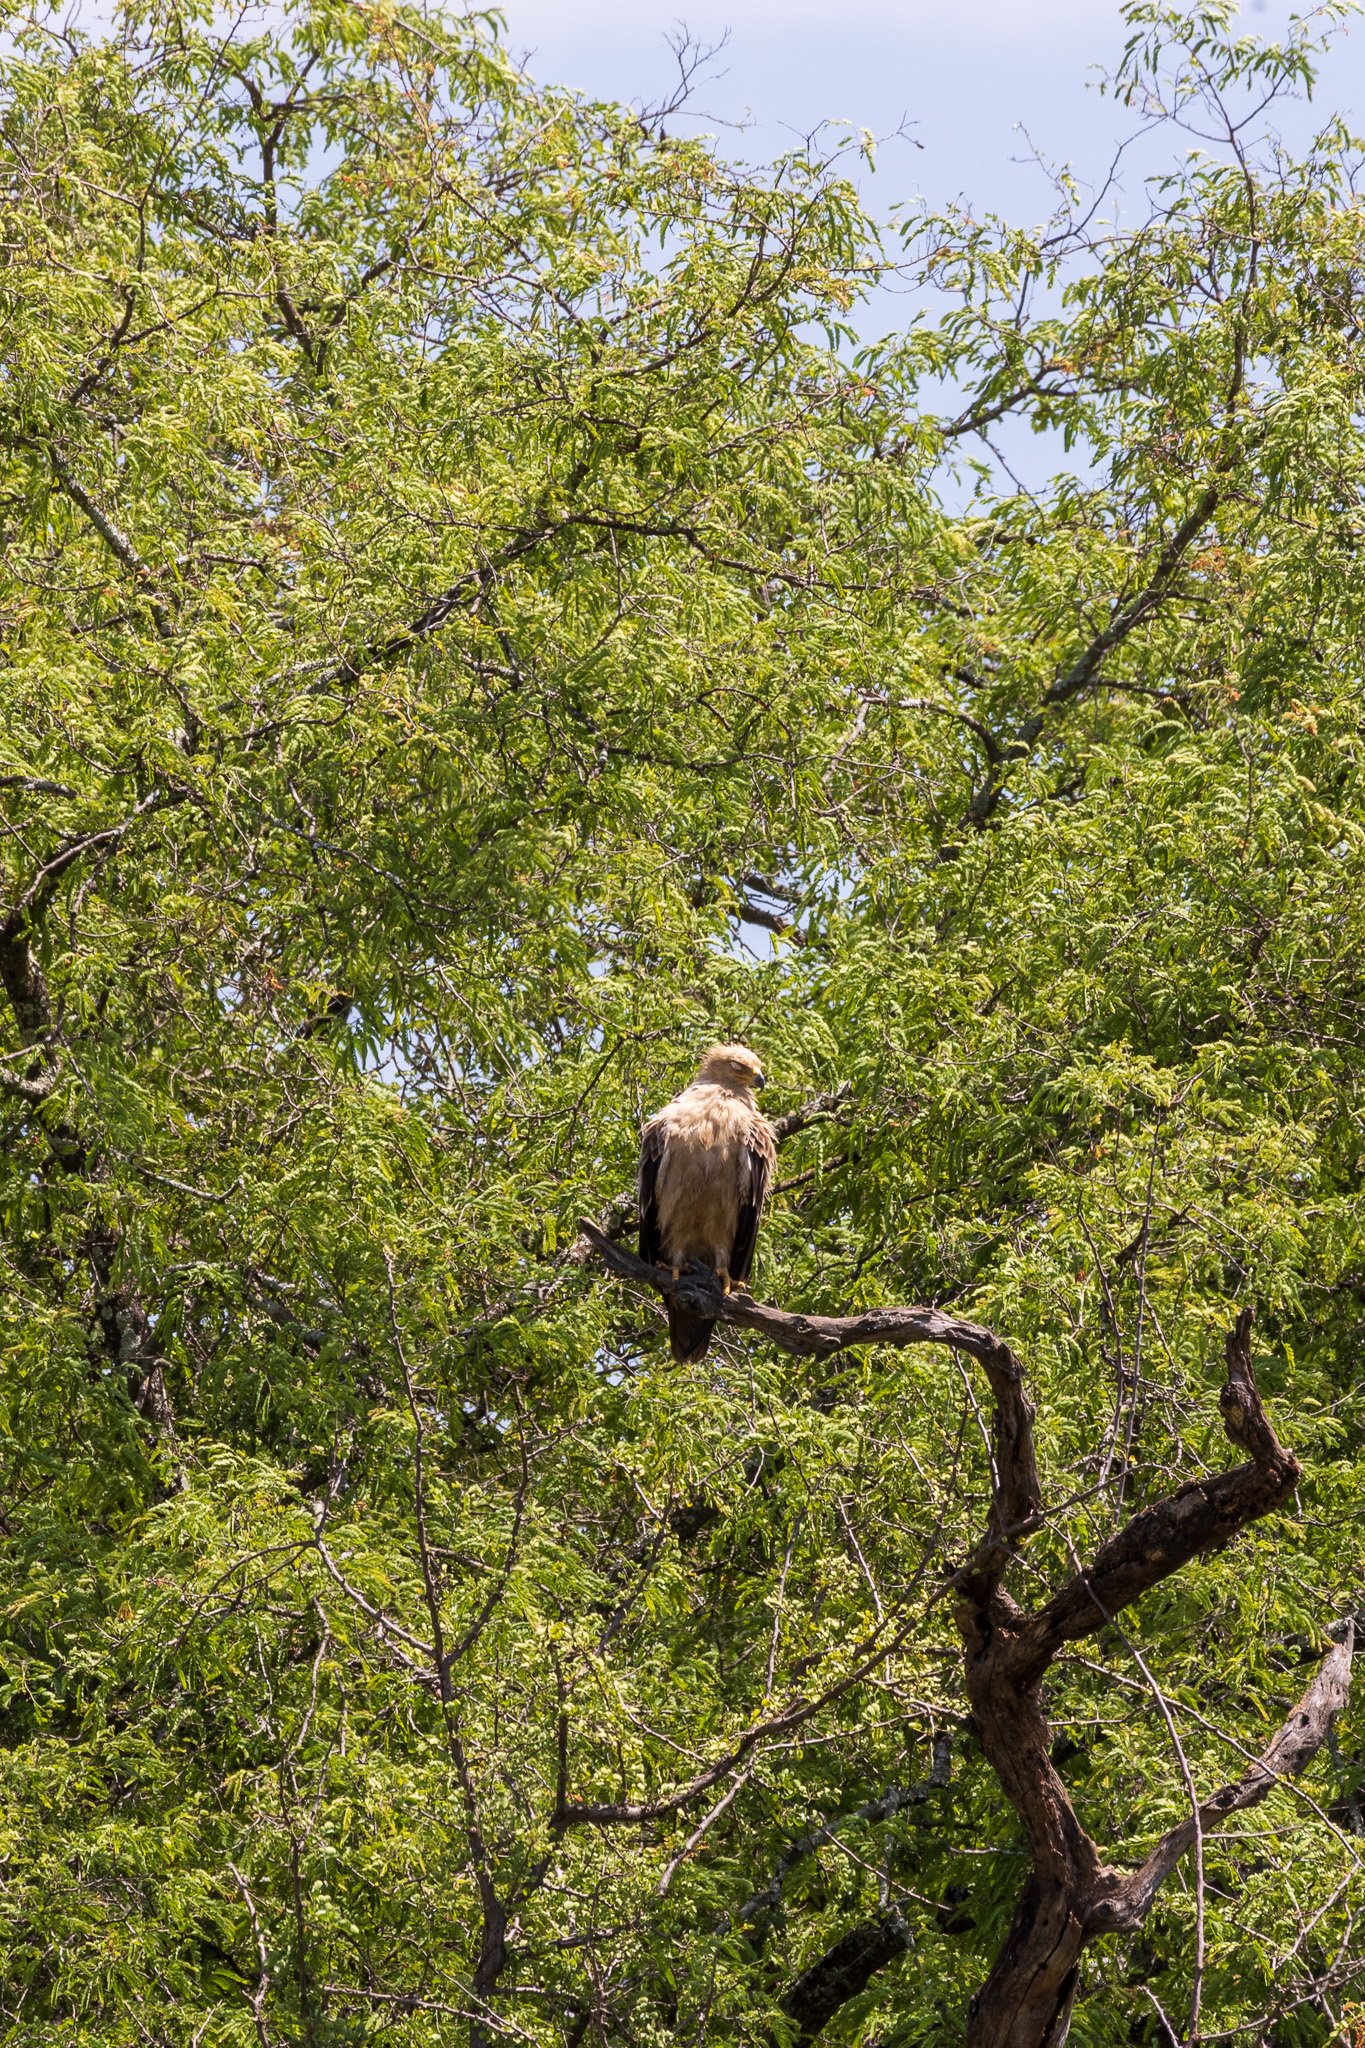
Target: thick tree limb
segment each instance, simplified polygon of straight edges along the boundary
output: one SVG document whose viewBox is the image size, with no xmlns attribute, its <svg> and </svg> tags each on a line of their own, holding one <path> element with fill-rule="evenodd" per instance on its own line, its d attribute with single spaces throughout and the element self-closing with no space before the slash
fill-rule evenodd
<svg viewBox="0 0 1365 2048">
<path fill-rule="evenodd" d="M 1100 1548 L 1090 1566 L 1056 1593 L 1029 1625 L 1026 1637 L 1031 1653 L 1048 1662 L 1062 1644 L 1101 1630 L 1111 1616 L 1206 1550 L 1222 1546 L 1250 1522 L 1270 1512 L 1292 1493 L 1302 1470 L 1297 1461 L 1284 1452 L 1273 1466 L 1251 1464 L 1185 1484 L 1169 1497 L 1145 1509 Z"/>
<path fill-rule="evenodd" d="M 79 792 L 67 785 L 43 778 L 3 773 L 0 777 L 0 789 L 18 789 L 30 794 L 50 794 L 74 801 Z"/>
<path fill-rule="evenodd" d="M 1124 1874 L 1105 1865 L 1054 1765 L 1040 1682 L 1061 1644 L 1105 1625 L 1115 1610 L 1283 1502 L 1299 1475 L 1298 1463 L 1279 1443 L 1264 1413 L 1251 1368 L 1249 1309 L 1227 1337 L 1227 1381 L 1219 1401 L 1229 1439 L 1253 1457 L 1235 1471 L 1188 1484 L 1135 1517 L 1035 1614 L 1026 1614 L 998 1587 L 986 1599 L 965 1583 L 957 1614 L 964 1645 L 964 1674 L 984 1752 L 1026 1830 L 1033 1863 L 1009 1936 L 969 2015 L 968 2048 L 1060 2048 L 1069 2024 L 1083 1948 L 1103 1932 L 1140 1926 L 1160 1884 L 1189 1846 L 1233 1812 L 1262 1798 L 1287 1769 L 1299 1769 L 1319 1747 L 1349 1681 L 1350 1647 L 1335 1652 L 1288 1724 L 1253 1769 L 1168 1833 L 1139 1872 Z"/>
<path fill-rule="evenodd" d="M 826 1357 L 861 1344 L 943 1343 L 981 1363 L 995 1399 L 992 1424 L 993 1500 L 986 1530 L 973 1556 L 953 1576 L 968 1698 L 983 1752 L 1024 1827 L 1032 1861 L 1009 1934 L 968 2016 L 968 2048 L 1060 2048 L 1067 2035 L 1084 1947 L 1104 1933 L 1140 1927 L 1161 1884 L 1192 1845 L 1305 1767 L 1321 1746 L 1348 1693 L 1354 1648 L 1352 1623 L 1274 1740 L 1243 1775 L 1220 1789 L 1162 1837 L 1139 1870 L 1123 1872 L 1108 1865 L 1080 1820 L 1055 1763 L 1040 1683 L 1063 1644 L 1106 1627 L 1118 1610 L 1287 1500 L 1300 1476 L 1299 1462 L 1278 1440 L 1256 1388 L 1251 1356 L 1252 1311 L 1244 1309 L 1226 1340 L 1226 1380 L 1218 1402 L 1229 1441 L 1248 1458 L 1233 1470 L 1193 1480 L 1139 1512 L 1036 1611 L 1023 1609 L 1001 1583 L 1014 1549 L 1043 1511 L 1029 1404 L 1019 1363 L 1006 1343 L 987 1329 L 927 1307 L 881 1308 L 843 1317 L 795 1315 L 740 1294 L 724 1295 L 712 1274 L 695 1266 L 678 1278 L 643 1262 L 586 1222 L 583 1237 L 609 1270 L 716 1320 L 756 1331 L 795 1356 Z M 904 1946 L 886 1914 L 853 1929 L 794 1984 L 782 2005 L 806 2042 Z"/>
<path fill-rule="evenodd" d="M 1222 1545 L 1246 1525 L 1272 1511 L 1292 1493 L 1302 1473 L 1298 1461 L 1280 1445 L 1266 1417 L 1253 1376 L 1250 1355 L 1251 1311 L 1244 1310 L 1226 1340 L 1227 1381 L 1220 1395 L 1220 1408 L 1230 1441 L 1253 1452 L 1251 1461 L 1230 1471 L 1190 1482 L 1142 1511 L 1099 1549 L 1091 1565 L 1058 1590 L 1021 1634 L 1021 1644 L 1040 1672 L 1064 1643 L 1100 1630 L 1114 1614 L 1204 1551 Z"/>
<path fill-rule="evenodd" d="M 946 1343 L 981 1359 L 1007 1352 L 1008 1348 L 987 1329 L 930 1307 L 876 1308 L 841 1318 L 787 1311 L 755 1301 L 748 1293 L 724 1295 L 714 1275 L 692 1266 L 675 1281 L 666 1269 L 650 1265 L 611 1240 L 591 1221 L 581 1220 L 579 1229 L 605 1265 L 622 1277 L 679 1301 L 705 1315 L 759 1332 L 793 1355 L 824 1358 L 848 1349 L 874 1343 L 901 1346 L 920 1343 Z"/>
<path fill-rule="evenodd" d="M 850 1930 L 799 1977 L 780 2001 L 780 2009 L 798 2024 L 798 2042 L 812 2041 L 840 2008 L 863 1991 L 875 1973 L 913 1945 L 910 1931 L 901 1913 L 893 1906 Z"/>
<path fill-rule="evenodd" d="M 10 1004 L 22 1045 L 33 1046 L 47 1038 L 53 1027 L 53 1012 L 46 981 L 30 942 L 27 918 L 13 913 L 0 924 L 0 983 Z"/>
<path fill-rule="evenodd" d="M 0 1093 L 20 1100 L 35 1109 L 49 1098 L 60 1077 L 61 1067 L 55 1062 L 44 1068 L 39 1062 L 32 1065 L 25 1075 L 12 1075 L 0 1071 Z"/>
</svg>

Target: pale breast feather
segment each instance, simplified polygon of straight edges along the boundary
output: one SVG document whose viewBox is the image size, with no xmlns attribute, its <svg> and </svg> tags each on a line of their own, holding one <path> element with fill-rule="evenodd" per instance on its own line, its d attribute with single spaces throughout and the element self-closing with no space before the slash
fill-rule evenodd
<svg viewBox="0 0 1365 2048">
<path fill-rule="evenodd" d="M 641 1255 L 654 1263 L 677 1264 L 697 1258 L 745 1283 L 751 1271 L 757 1232 L 776 1156 L 771 1127 L 756 1109 L 725 1088 L 696 1082 L 646 1124 L 642 1140 L 638 1186 Z"/>
</svg>

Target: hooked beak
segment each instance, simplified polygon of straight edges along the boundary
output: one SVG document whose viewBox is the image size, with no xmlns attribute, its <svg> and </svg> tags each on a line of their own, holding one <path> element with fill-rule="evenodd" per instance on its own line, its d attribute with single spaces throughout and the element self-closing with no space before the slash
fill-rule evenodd
<svg viewBox="0 0 1365 2048">
<path fill-rule="evenodd" d="M 753 1079 L 752 1085 L 755 1091 L 761 1091 L 766 1085 L 766 1075 L 762 1073 L 758 1073 Z"/>
</svg>

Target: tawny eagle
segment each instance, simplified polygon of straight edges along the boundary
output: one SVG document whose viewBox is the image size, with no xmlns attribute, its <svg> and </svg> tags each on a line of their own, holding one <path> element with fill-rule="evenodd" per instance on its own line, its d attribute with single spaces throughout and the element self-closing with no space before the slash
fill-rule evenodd
<svg viewBox="0 0 1365 2048">
<path fill-rule="evenodd" d="M 726 1292 L 750 1278 L 759 1222 L 775 1162 L 774 1131 L 757 1107 L 754 1093 L 766 1084 L 761 1060 L 751 1049 L 737 1043 L 710 1047 L 692 1083 L 644 1126 L 638 1180 L 640 1256 L 652 1264 L 668 1266 L 676 1277 L 689 1262 L 701 1262 L 718 1275 Z M 670 1301 L 668 1311 L 672 1355 L 679 1363 L 692 1363 L 705 1356 L 714 1322 Z"/>
</svg>

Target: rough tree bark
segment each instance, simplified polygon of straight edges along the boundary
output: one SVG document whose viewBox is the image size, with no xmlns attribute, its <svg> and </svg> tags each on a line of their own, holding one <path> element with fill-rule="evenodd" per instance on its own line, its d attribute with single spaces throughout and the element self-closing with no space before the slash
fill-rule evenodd
<svg viewBox="0 0 1365 2048">
<path fill-rule="evenodd" d="M 842 1318 L 792 1314 L 741 1295 L 724 1296 L 710 1275 L 693 1268 L 676 1282 L 585 1222 L 583 1233 L 602 1262 L 622 1278 L 680 1298 L 699 1313 L 756 1331 L 793 1355 L 825 1357 L 858 1345 L 944 1343 L 976 1359 L 991 1386 L 995 1491 L 987 1525 L 974 1551 L 952 1575 L 966 1689 L 982 1749 L 1025 1829 L 1031 1863 L 1007 1938 L 966 2019 L 967 2048 L 1059 2048 L 1066 2039 L 1084 1948 L 1107 1933 L 1133 1931 L 1143 1923 L 1159 1887 L 1192 1845 L 1304 1768 L 1323 1742 L 1348 1693 L 1355 1641 L 1350 1620 L 1295 1709 L 1258 1760 L 1165 1834 L 1136 1871 L 1113 1867 L 1081 1823 L 1051 1756 L 1053 1739 L 1041 1690 L 1051 1663 L 1065 1645 L 1106 1628 L 1118 1612 L 1202 1553 L 1218 1547 L 1291 1496 L 1302 1468 L 1276 1437 L 1262 1406 L 1250 1360 L 1251 1310 L 1244 1309 L 1226 1340 L 1226 1379 L 1219 1405 L 1227 1437 L 1246 1460 L 1228 1471 L 1193 1480 L 1137 1513 L 1041 1605 L 1023 1608 L 1002 1583 L 1018 1546 L 1041 1521 L 1043 1501 L 1024 1374 L 1010 1347 L 987 1329 L 929 1308 L 884 1308 Z M 791 1987 L 782 2004 L 806 2042 L 904 1946 L 892 1916 L 882 1915 L 845 1935 Z"/>
</svg>

